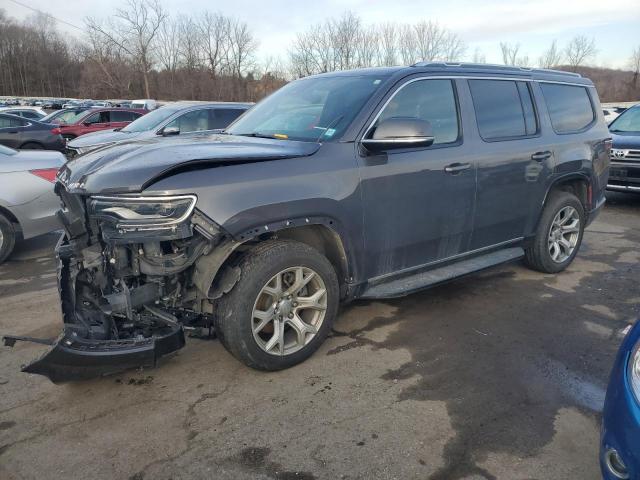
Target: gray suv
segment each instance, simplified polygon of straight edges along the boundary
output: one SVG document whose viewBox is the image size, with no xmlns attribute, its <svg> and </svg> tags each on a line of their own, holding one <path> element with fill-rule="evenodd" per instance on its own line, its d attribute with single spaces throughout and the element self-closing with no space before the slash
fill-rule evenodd
<svg viewBox="0 0 640 480">
<path fill-rule="evenodd" d="M 291 82 L 247 112 L 221 134 L 123 143 L 82 156 L 61 169 L 56 188 L 65 208 L 59 214 L 66 231 L 58 246 L 64 333 L 48 354 L 24 369 L 60 381 L 112 372 L 123 368 L 155 365 L 156 358 L 184 346 L 184 329 L 200 334 L 212 329 L 229 352 L 251 367 L 267 370 L 285 369 L 308 358 L 326 339 L 342 300 L 397 297 L 505 262 L 522 258 L 529 267 L 548 274 L 564 271 L 579 251 L 584 229 L 604 205 L 611 142 L 593 82 L 573 73 L 491 66 L 420 63 L 410 67 L 366 69 L 320 75 Z"/>
<path fill-rule="evenodd" d="M 175 102 L 153 111 L 139 118 L 123 128 L 104 130 L 83 135 L 68 142 L 66 152 L 68 157 L 72 158 L 96 149 L 124 141 L 138 140 L 188 134 L 205 133 L 223 129 L 253 105 L 248 103 L 218 102 Z"/>
</svg>

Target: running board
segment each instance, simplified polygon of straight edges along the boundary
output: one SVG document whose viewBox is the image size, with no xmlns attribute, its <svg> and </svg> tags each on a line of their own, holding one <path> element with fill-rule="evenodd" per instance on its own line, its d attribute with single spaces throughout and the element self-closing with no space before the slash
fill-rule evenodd
<svg viewBox="0 0 640 480">
<path fill-rule="evenodd" d="M 522 247 L 514 247 L 497 251 L 429 270 L 420 272 L 371 286 L 366 289 L 360 298 L 376 299 L 402 297 L 423 289 L 501 264 L 519 259 L 525 255 Z"/>
</svg>

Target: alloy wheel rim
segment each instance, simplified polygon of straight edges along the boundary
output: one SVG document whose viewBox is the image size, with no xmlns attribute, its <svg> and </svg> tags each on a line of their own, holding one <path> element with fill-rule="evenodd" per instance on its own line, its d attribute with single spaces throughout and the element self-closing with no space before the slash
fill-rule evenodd
<svg viewBox="0 0 640 480">
<path fill-rule="evenodd" d="M 550 228 L 548 238 L 548 249 L 552 260 L 557 263 L 563 263 L 572 255 L 576 248 L 578 242 L 580 230 L 580 217 L 576 209 L 570 206 L 565 206 L 555 216 Z"/>
<path fill-rule="evenodd" d="M 318 273 L 308 267 L 296 266 L 281 271 L 272 277 L 262 288 L 255 301 L 252 313 L 251 326 L 254 339 L 262 350 L 270 355 L 283 356 L 295 353 L 311 342 L 320 329 L 325 318 L 327 309 L 327 290 L 324 282 Z"/>
<path fill-rule="evenodd" d="M 4 241 L 4 236 L 2 231 L 0 228 L 0 250 L 2 249 Z"/>
</svg>

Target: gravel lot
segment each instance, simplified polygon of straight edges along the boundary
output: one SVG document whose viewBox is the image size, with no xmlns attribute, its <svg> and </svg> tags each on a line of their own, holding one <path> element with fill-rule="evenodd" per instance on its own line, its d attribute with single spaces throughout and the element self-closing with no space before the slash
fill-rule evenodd
<svg viewBox="0 0 640 480">
<path fill-rule="evenodd" d="M 640 196 L 611 194 L 605 211 L 586 233 L 582 250 L 572 268 L 559 276 L 544 276 L 513 263 L 396 301 L 357 302 L 343 308 L 332 336 L 311 360 L 287 371 L 267 374 L 250 370 L 232 358 L 217 341 L 190 339 L 186 347 L 154 370 L 132 372 L 83 383 L 55 386 L 43 377 L 19 373 L 19 367 L 47 348 L 29 343 L 0 348 L 0 478 L 157 479 L 203 478 L 316 479 L 599 479 L 597 459 L 600 413 L 610 366 L 621 338 L 620 331 L 639 314 Z M 50 235 L 23 244 L 9 262 L 0 267 L 0 332 L 47 337 L 58 334 L 60 322 L 52 248 L 56 238 Z"/>
</svg>

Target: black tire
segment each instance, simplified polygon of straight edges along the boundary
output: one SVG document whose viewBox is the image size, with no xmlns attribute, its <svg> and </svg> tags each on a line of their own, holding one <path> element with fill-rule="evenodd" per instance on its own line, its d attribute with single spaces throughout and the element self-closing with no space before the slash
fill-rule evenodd
<svg viewBox="0 0 640 480">
<path fill-rule="evenodd" d="M 9 256 L 12 252 L 15 246 L 16 234 L 14 226 L 4 215 L 0 214 L 0 231 L 1 235 L 0 246 L 0 264 L 2 264 Z"/>
<path fill-rule="evenodd" d="M 43 145 L 40 144 L 35 142 L 27 142 L 21 146 L 21 149 L 34 150 L 40 150 L 44 149 Z"/>
<path fill-rule="evenodd" d="M 575 195 L 569 192 L 563 191 L 556 191 L 551 193 L 545 205 L 532 245 L 525 250 L 525 262 L 527 266 L 535 270 L 545 273 L 557 273 L 563 271 L 572 263 L 580 248 L 583 236 L 585 224 L 585 214 L 583 205 Z M 566 207 L 572 207 L 577 213 L 579 217 L 579 230 L 577 233 L 577 241 L 572 252 L 567 258 L 560 262 L 553 260 L 549 247 L 549 238 L 554 219 L 559 212 Z"/>
<path fill-rule="evenodd" d="M 246 253 L 235 263 L 241 269 L 241 276 L 234 288 L 216 303 L 216 332 L 221 342 L 230 353 L 248 366 L 256 369 L 273 371 L 288 368 L 304 361 L 314 353 L 327 337 L 337 313 L 339 301 L 339 285 L 335 270 L 330 262 L 314 248 L 299 242 L 287 240 L 276 240 L 262 243 Z M 293 267 L 309 268 L 320 276 L 326 290 L 326 308 L 324 318 L 316 334 L 300 350 L 281 356 L 268 353 L 260 347 L 253 334 L 253 308 L 263 288 L 278 273 Z"/>
</svg>

